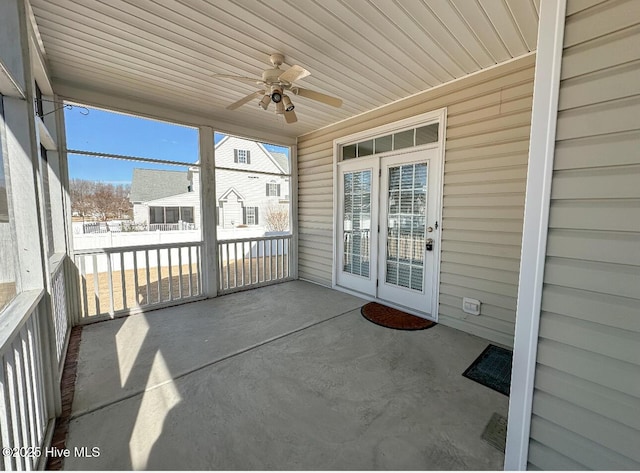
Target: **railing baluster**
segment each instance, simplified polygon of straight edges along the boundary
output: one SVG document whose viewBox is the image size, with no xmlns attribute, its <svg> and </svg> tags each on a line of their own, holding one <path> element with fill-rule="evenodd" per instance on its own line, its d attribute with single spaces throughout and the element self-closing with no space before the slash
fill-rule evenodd
<svg viewBox="0 0 640 473">
<path fill-rule="evenodd" d="M 97 255 L 93 255 L 92 261 L 93 265 L 94 292 L 95 294 L 96 315 L 101 315 L 100 304 L 99 281 L 98 272 Z"/>
<path fill-rule="evenodd" d="M 238 255 L 237 242 L 235 242 L 234 245 L 234 287 L 237 288 L 238 286 Z"/>
<path fill-rule="evenodd" d="M 193 275 L 192 274 L 192 253 L 193 247 L 189 245 L 188 250 L 188 271 L 189 279 L 188 284 L 189 292 L 189 296 L 193 296 L 192 279 Z"/>
<path fill-rule="evenodd" d="M 138 299 L 139 289 L 139 285 L 138 270 L 137 259 L 138 253 L 139 252 L 135 251 L 131 254 L 133 254 L 134 286 L 134 305 L 139 305 Z"/>
<path fill-rule="evenodd" d="M 167 249 L 168 259 L 168 283 L 169 297 L 169 301 L 173 301 L 173 294 L 172 273 L 172 261 L 171 259 L 172 249 L 170 248 Z"/>
<path fill-rule="evenodd" d="M 262 257 L 261 255 L 262 263 L 262 281 L 265 282 L 267 281 L 266 276 L 266 241 L 262 239 Z"/>
<path fill-rule="evenodd" d="M 120 252 L 120 273 L 121 279 L 122 295 L 123 309 L 127 309 L 126 294 L 126 283 L 125 279 L 124 258 L 124 252 Z"/>
<path fill-rule="evenodd" d="M 219 288 L 221 292 L 225 289 L 224 282 L 224 272 L 223 249 L 223 244 L 219 242 L 218 247 L 218 262 L 219 268 L 218 272 L 219 284 Z"/>
<path fill-rule="evenodd" d="M 225 246 L 226 252 L 226 278 L 227 288 L 231 288 L 230 277 L 230 263 L 229 250 L 229 246 L 228 242 Z"/>
<path fill-rule="evenodd" d="M 245 242 L 241 242 L 242 252 L 242 273 L 241 271 L 242 279 L 242 286 L 246 285 L 245 284 Z"/>
<path fill-rule="evenodd" d="M 88 291 L 86 279 L 87 276 L 86 271 L 86 255 L 79 255 L 80 267 L 80 275 L 82 291 L 82 295 L 83 313 L 85 317 L 89 317 L 88 302 Z"/>
<path fill-rule="evenodd" d="M 178 283 L 179 299 L 183 299 L 183 291 L 182 276 L 183 278 L 182 269 L 182 254 L 183 248 L 179 246 L 178 251 L 178 268 L 179 276 Z"/>
<path fill-rule="evenodd" d="M 161 255 L 159 247 L 157 250 L 157 279 L 158 299 L 158 303 L 162 301 L 161 292 L 161 261 Z"/>
<path fill-rule="evenodd" d="M 30 433 L 28 423 L 28 408 L 26 396 L 26 387 L 25 383 L 26 379 L 25 366 L 25 361 L 23 358 L 22 347 L 23 327 L 12 344 L 12 348 L 14 352 L 15 369 L 15 373 L 17 385 L 18 401 L 22 439 L 22 446 L 29 447 Z M 29 459 L 25 457 L 25 469 L 29 469 Z"/>
<path fill-rule="evenodd" d="M 250 283 L 252 286 L 253 282 L 253 245 L 252 240 L 249 240 L 248 245 L 249 243 L 249 275 Z"/>
<path fill-rule="evenodd" d="M 41 381 L 41 376 L 39 360 L 40 360 L 38 348 L 41 346 L 35 342 L 37 342 L 34 318 L 35 314 L 27 323 L 28 344 L 30 356 L 32 363 L 31 383 L 35 386 L 42 386 Z M 36 389 L 34 403 L 35 410 L 36 428 L 38 439 L 38 443 L 42 440 L 44 435 L 43 424 L 43 398 L 41 390 Z"/>
<path fill-rule="evenodd" d="M 5 355 L 7 360 L 6 365 L 6 372 L 8 388 L 8 398 L 9 410 L 11 418 L 12 434 L 12 440 L 10 441 L 10 445 L 15 448 L 19 448 L 23 446 L 21 437 L 18 406 L 16 374 L 15 365 L 16 363 L 13 349 L 9 349 Z M 24 469 L 23 462 L 20 456 L 15 456 L 16 469 L 20 470 Z"/>
<path fill-rule="evenodd" d="M 202 294 L 202 273 L 201 269 L 202 257 L 202 245 L 197 246 L 197 253 L 196 251 L 197 259 L 197 294 Z"/>
<path fill-rule="evenodd" d="M 113 271 L 112 266 L 111 253 L 107 253 L 107 264 L 109 296 L 110 305 L 109 316 L 113 316 L 115 312 L 114 302 L 113 279 Z"/>
<path fill-rule="evenodd" d="M 145 299 L 146 304 L 150 304 L 150 272 L 150 268 L 149 251 L 145 249 L 145 265 L 146 287 L 146 301 Z"/>
<path fill-rule="evenodd" d="M 13 429 L 10 412 L 10 405 L 8 397 L 8 387 L 6 381 L 4 381 L 9 379 L 5 376 L 5 362 L 4 355 L 0 355 L 0 442 L 3 447 L 12 447 L 11 434 Z M 4 469 L 6 471 L 10 471 L 15 469 L 12 463 L 12 455 L 3 455 Z"/>
<path fill-rule="evenodd" d="M 36 387 L 31 383 L 32 378 L 31 373 L 33 369 L 33 361 L 30 355 L 28 345 L 28 331 L 25 326 L 22 330 L 25 333 L 20 337 L 23 365 L 24 363 L 24 376 L 26 391 L 26 403 L 29 420 L 29 432 L 30 434 L 29 443 L 32 447 L 38 445 L 34 406 L 34 390 Z"/>
</svg>

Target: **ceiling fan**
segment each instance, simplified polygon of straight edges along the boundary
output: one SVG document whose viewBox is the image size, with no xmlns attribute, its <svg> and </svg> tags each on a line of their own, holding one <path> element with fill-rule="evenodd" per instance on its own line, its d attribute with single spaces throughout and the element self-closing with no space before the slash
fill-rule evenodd
<svg viewBox="0 0 640 473">
<path fill-rule="evenodd" d="M 293 123 L 297 121 L 297 117 L 294 111 L 294 106 L 290 98 L 285 92 L 288 92 L 336 107 L 341 107 L 342 103 L 341 99 L 295 85 L 294 82 L 310 75 L 309 71 L 298 65 L 294 65 L 285 71 L 278 67 L 284 63 L 284 56 L 279 53 L 273 53 L 269 58 L 274 67 L 263 71 L 261 79 L 221 74 L 215 74 L 214 77 L 236 80 L 242 82 L 256 84 L 263 88 L 227 106 L 227 110 L 234 110 L 256 98 L 263 96 L 258 105 L 266 111 L 271 101 L 276 105 L 275 114 L 283 114 L 287 123 Z"/>
</svg>

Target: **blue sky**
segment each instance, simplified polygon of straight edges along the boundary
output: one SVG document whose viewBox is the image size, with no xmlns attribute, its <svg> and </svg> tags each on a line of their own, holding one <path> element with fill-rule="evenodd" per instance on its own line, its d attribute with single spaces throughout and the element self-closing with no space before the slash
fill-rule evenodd
<svg viewBox="0 0 640 473">
<path fill-rule="evenodd" d="M 65 107 L 65 119 L 67 148 L 79 150 L 194 163 L 198 160 L 198 129 L 96 109 L 89 108 L 89 114 L 84 107 L 74 106 L 70 109 Z M 130 183 L 133 168 L 140 167 L 156 169 L 181 170 L 186 167 L 136 162 L 114 159 L 97 158 L 68 154 L 70 178 L 76 178 L 106 182 L 117 184 Z M 274 146 L 266 145 L 269 150 L 288 153 L 288 149 Z M 225 135 L 215 134 L 216 143 Z"/>
</svg>

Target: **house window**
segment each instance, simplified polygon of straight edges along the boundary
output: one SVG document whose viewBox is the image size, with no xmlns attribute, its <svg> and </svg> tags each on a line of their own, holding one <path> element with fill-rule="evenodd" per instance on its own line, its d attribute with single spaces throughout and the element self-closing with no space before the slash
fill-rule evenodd
<svg viewBox="0 0 640 473">
<path fill-rule="evenodd" d="M 259 222 L 258 217 L 258 207 L 243 207 L 243 224 L 248 225 L 258 225 Z"/>
<path fill-rule="evenodd" d="M 165 223 L 176 223 L 180 220 L 179 207 L 166 207 L 165 210 Z"/>
<path fill-rule="evenodd" d="M 280 184 L 276 184 L 275 182 L 270 182 L 266 184 L 266 196 L 275 196 L 279 197 L 280 195 Z"/>
<path fill-rule="evenodd" d="M 150 207 L 150 216 L 149 223 L 152 224 L 157 224 L 164 223 L 164 207 Z"/>
<path fill-rule="evenodd" d="M 180 218 L 183 222 L 190 223 L 194 223 L 193 207 L 180 207 Z"/>
<path fill-rule="evenodd" d="M 234 149 L 234 161 L 235 163 L 244 164 L 250 164 L 250 152 L 249 150 L 239 149 Z"/>
</svg>

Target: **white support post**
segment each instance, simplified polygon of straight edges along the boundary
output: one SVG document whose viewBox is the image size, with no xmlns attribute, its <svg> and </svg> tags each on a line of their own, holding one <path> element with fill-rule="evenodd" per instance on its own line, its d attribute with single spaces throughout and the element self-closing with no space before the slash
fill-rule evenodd
<svg viewBox="0 0 640 473">
<path fill-rule="evenodd" d="M 505 470 L 527 470 L 533 395 L 547 237 L 555 141 L 558 101 L 566 6 L 566 0 L 548 0 L 541 3 L 534 84 L 532 117 L 521 258 L 516 321 L 505 462 Z"/>
<path fill-rule="evenodd" d="M 298 169 L 297 146 L 290 146 L 290 187 L 289 191 L 290 199 L 290 230 L 292 235 L 291 242 L 288 250 L 290 263 L 289 272 L 289 276 L 294 279 L 298 279 Z"/>
<path fill-rule="evenodd" d="M 199 131 L 200 175 L 201 227 L 203 242 L 202 274 L 203 294 L 207 297 L 217 297 L 217 237 L 216 212 L 215 154 L 214 131 L 211 127 L 201 126 Z"/>
</svg>

